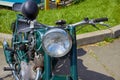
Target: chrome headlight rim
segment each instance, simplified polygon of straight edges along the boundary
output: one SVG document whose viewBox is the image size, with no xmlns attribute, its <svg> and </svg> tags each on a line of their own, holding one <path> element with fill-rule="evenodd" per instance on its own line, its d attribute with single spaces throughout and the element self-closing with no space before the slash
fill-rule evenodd
<svg viewBox="0 0 120 80">
<path fill-rule="evenodd" d="M 47 53 L 49 56 L 54 57 L 62 57 L 66 55 L 68 52 L 69 54 L 70 49 L 71 51 L 72 43 L 72 39 L 68 32 L 66 30 L 59 28 L 55 28 L 48 30 L 44 35 L 42 39 L 42 47 L 46 54 Z M 68 41 L 69 47 L 66 49 L 64 53 L 58 55 L 56 52 L 56 55 L 52 55 L 52 53 L 47 50 L 44 43 L 45 40 L 47 35 L 52 34 L 50 33 L 55 33 L 53 34 L 58 33 L 63 34 L 63 36 L 64 36 L 69 39 L 67 39 Z"/>
</svg>

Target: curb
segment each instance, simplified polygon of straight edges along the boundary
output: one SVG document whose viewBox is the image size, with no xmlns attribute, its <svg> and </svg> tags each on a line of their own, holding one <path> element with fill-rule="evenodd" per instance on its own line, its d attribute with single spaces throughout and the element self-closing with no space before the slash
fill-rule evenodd
<svg viewBox="0 0 120 80">
<path fill-rule="evenodd" d="M 0 40 L 2 43 L 4 39 L 8 41 L 10 41 L 12 37 L 12 36 L 13 35 L 9 34 L 0 33 Z"/>
<path fill-rule="evenodd" d="M 90 44 L 102 41 L 107 37 L 112 37 L 113 35 L 111 30 L 109 29 L 105 30 L 103 30 L 92 32 L 79 35 L 77 35 L 77 44 L 78 46 L 83 45 Z"/>
<path fill-rule="evenodd" d="M 117 26 L 104 30 L 97 31 L 83 34 L 79 35 L 77 35 L 77 45 L 79 45 L 77 46 L 90 44 L 102 41 L 106 38 L 116 38 L 120 36 L 120 25 L 117 25 Z"/>
<path fill-rule="evenodd" d="M 120 36 L 120 25 L 118 25 L 116 26 L 105 30 L 101 30 L 93 32 L 82 34 L 76 36 L 77 38 L 77 44 L 78 46 L 90 44 L 102 41 L 106 38 L 115 38 Z M 0 41 L 4 42 L 2 41 L 5 39 L 8 41 L 10 41 L 12 37 L 12 35 L 8 34 L 0 33 Z"/>
</svg>

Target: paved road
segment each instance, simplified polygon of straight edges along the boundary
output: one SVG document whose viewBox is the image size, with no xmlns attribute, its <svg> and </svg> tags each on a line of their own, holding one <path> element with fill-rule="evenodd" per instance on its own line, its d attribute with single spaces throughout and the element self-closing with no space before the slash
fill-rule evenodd
<svg viewBox="0 0 120 80">
<path fill-rule="evenodd" d="M 116 40 L 112 43 L 102 46 L 98 46 L 92 45 L 82 47 L 81 50 L 77 51 L 79 52 L 77 53 L 82 55 L 79 57 L 79 60 L 82 62 L 80 63 L 84 65 L 80 67 L 83 67 L 82 72 L 79 73 L 81 74 L 79 74 L 81 78 L 81 79 L 86 80 L 120 80 L 120 61 L 119 63 L 120 59 L 120 39 L 118 39 Z"/>
<path fill-rule="evenodd" d="M 94 44 L 95 45 L 92 45 L 84 46 L 78 49 L 78 73 L 79 79 L 84 80 L 120 80 L 120 39 L 115 40 L 113 43 L 105 44 L 107 45 L 98 46 Z M 10 80 L 10 79 L 12 80 L 11 75 L 11 73 L 7 72 L 3 72 L 2 68 L 5 66 L 7 66 L 6 62 L 5 64 L 5 60 L 4 58 L 2 49 L 0 49 L 0 55 L 1 53 L 0 60 L 0 72 L 1 70 L 0 76 L 0 80 Z M 64 64 L 65 65 L 61 67 L 62 69 L 60 70 L 59 68 L 56 72 L 56 73 L 60 71 L 60 73 L 67 73 L 65 74 L 69 73 L 68 68 L 69 63 L 68 65 L 69 60 L 67 58 Z M 63 64 L 63 61 L 59 61 L 62 62 Z"/>
<path fill-rule="evenodd" d="M 5 61 L 5 58 L 3 54 L 3 50 L 1 48 L 0 51 L 0 80 L 12 80 L 11 73 L 12 72 L 5 72 L 3 71 L 3 67 L 7 67 L 8 66 Z"/>
</svg>

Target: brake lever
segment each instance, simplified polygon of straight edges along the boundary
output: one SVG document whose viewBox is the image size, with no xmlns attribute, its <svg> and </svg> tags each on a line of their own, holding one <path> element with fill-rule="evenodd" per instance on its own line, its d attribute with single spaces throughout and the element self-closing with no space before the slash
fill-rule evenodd
<svg viewBox="0 0 120 80">
<path fill-rule="evenodd" d="M 96 25 L 96 23 L 94 23 L 94 20 L 89 20 L 89 18 L 84 18 L 84 20 L 82 20 L 86 23 L 84 24 L 91 25 L 95 28 L 99 30 L 100 30 Z M 83 28 L 83 27 L 84 26 L 80 27 L 77 31 L 78 31 Z"/>
<path fill-rule="evenodd" d="M 109 28 L 111 27 L 107 24 L 103 24 L 105 23 L 103 22 L 98 23 L 103 26 L 107 26 L 105 27 Z"/>
<path fill-rule="evenodd" d="M 99 30 L 101 30 L 94 24 L 89 24 L 91 25 L 95 28 Z"/>
<path fill-rule="evenodd" d="M 83 28 L 83 26 L 82 26 L 78 28 L 77 27 L 76 32 L 77 32 Z"/>
<path fill-rule="evenodd" d="M 95 28 L 99 30 L 101 30 L 96 26 L 96 22 L 95 24 L 93 20 L 90 20 L 89 23 L 91 25 Z"/>
<path fill-rule="evenodd" d="M 86 24 L 92 25 L 93 27 L 99 30 L 100 30 L 93 21 L 94 20 L 90 20 L 87 19 L 83 21 L 86 21 Z M 84 27 L 82 26 L 79 28 L 78 28 L 77 32 L 78 31 Z"/>
</svg>

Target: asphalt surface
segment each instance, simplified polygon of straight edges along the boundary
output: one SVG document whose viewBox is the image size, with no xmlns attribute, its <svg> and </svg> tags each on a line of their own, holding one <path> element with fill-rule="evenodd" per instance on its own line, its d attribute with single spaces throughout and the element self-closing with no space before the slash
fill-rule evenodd
<svg viewBox="0 0 120 80">
<path fill-rule="evenodd" d="M 79 47 L 78 52 L 78 73 L 79 79 L 84 80 L 120 80 L 120 39 L 117 39 L 116 41 L 115 39 L 113 43 L 107 43 L 109 44 L 104 43 L 100 46 L 96 45 L 97 44 L 90 45 Z M 5 72 L 2 70 L 4 66 L 8 66 L 7 65 L 5 62 L 5 60 L 2 49 L 0 49 L 0 55 L 1 53 L 0 60 L 0 72 L 1 70 L 0 76 L 0 80 L 13 80 L 10 72 Z M 65 62 L 61 61 L 58 62 L 61 63 L 65 64 L 59 69 L 57 69 L 56 74 L 58 73 L 62 73 L 66 74 L 69 73 L 68 69 L 69 63 L 68 65 L 69 60 L 67 58 Z M 57 65 L 60 66 L 59 64 Z"/>
<path fill-rule="evenodd" d="M 12 76 L 11 72 L 7 72 L 3 71 L 4 66 L 5 67 L 8 67 L 7 62 L 6 64 L 5 58 L 3 54 L 3 49 L 0 48 L 0 80 L 13 80 L 11 74 Z"/>
</svg>

